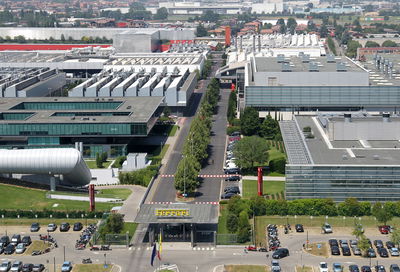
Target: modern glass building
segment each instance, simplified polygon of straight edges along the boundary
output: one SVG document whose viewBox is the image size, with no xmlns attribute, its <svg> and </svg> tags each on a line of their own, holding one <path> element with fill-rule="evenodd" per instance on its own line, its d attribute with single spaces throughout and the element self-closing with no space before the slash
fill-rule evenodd
<svg viewBox="0 0 400 272">
<path fill-rule="evenodd" d="M 32 148 L 55 147 L 74 147 L 76 142 L 83 142 L 83 156 L 92 157 L 101 152 L 108 152 L 111 157 L 125 155 L 128 142 L 135 137 L 146 137 L 154 125 L 160 113 L 159 106 L 162 101 L 163 97 L 141 97 L 106 99 L 92 98 L 29 98 L 29 100 L 18 98 L 2 99 L 0 106 L 0 148 Z"/>
<path fill-rule="evenodd" d="M 370 116 L 364 112 L 355 116 L 343 115 L 296 116 L 292 121 L 281 121 L 280 125 L 288 157 L 288 162 L 286 166 L 286 198 L 290 200 L 305 198 L 330 198 L 337 202 L 343 201 L 347 198 L 352 197 L 362 201 L 400 201 L 400 156 L 398 136 L 400 132 L 400 116 Z M 376 129 L 367 130 L 368 126 Z"/>
</svg>

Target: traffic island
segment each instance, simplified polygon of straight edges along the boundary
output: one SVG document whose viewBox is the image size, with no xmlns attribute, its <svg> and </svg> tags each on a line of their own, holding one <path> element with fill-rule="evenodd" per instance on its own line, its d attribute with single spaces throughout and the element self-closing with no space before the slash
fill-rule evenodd
<svg viewBox="0 0 400 272">
<path fill-rule="evenodd" d="M 270 272 L 270 268 L 268 266 L 264 265 L 225 265 L 224 267 L 224 271 L 229 272 Z"/>
<path fill-rule="evenodd" d="M 304 251 L 313 255 L 323 257 L 329 257 L 329 255 L 328 246 L 326 242 L 322 242 L 320 243 L 311 243 L 307 245 L 305 245 Z"/>
<path fill-rule="evenodd" d="M 73 266 L 72 272 L 108 272 L 112 271 L 114 265 L 110 264 L 108 264 L 106 268 L 104 264 L 77 264 Z"/>
</svg>

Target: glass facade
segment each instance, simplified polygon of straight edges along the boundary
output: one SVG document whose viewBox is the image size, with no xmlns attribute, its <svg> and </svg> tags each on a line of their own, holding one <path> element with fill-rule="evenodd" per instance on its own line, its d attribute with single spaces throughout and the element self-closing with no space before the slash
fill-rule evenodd
<svg viewBox="0 0 400 272">
<path fill-rule="evenodd" d="M 352 166 L 340 165 L 334 166 L 312 165 L 308 166 L 286 165 L 286 198 L 289 200 L 305 198 L 330 198 L 338 202 L 343 201 L 347 198 L 351 197 L 356 198 L 360 201 L 400 201 L 400 167 L 392 166 Z"/>
<path fill-rule="evenodd" d="M 29 137 L 28 140 L 28 145 L 60 145 L 60 138 L 58 137 Z"/>
<path fill-rule="evenodd" d="M 97 102 L 23 102 L 10 109 L 12 110 L 116 110 L 123 102 L 103 102 L 99 101 Z"/>
<path fill-rule="evenodd" d="M 321 107 L 325 106 L 350 107 L 357 107 L 380 106 L 386 107 L 390 106 L 395 107 L 400 104 L 400 88 L 396 86 L 356 86 L 352 87 L 340 86 L 308 86 L 303 87 L 293 86 L 245 86 L 245 105 L 256 107 Z"/>
<path fill-rule="evenodd" d="M 24 120 L 28 118 L 34 114 L 35 113 L 1 113 L 0 116 L 0 120 Z"/>
<path fill-rule="evenodd" d="M 132 113 L 130 112 L 56 112 L 51 116 L 65 116 L 69 117 L 80 116 L 128 116 Z"/>
<path fill-rule="evenodd" d="M 143 123 L 130 124 L 128 123 L 118 123 L 108 124 L 90 123 L 84 124 L 80 123 L 52 124 L 37 124 L 33 123 L 19 124 L 7 123 L 9 124 L 0 124 L 0 136 L 49 136 L 88 135 L 122 135 L 143 136 L 147 135 L 147 124 Z"/>
</svg>

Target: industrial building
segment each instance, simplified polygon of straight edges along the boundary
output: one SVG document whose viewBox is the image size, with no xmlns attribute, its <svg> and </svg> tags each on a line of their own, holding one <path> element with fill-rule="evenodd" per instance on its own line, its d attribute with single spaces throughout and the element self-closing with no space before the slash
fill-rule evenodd
<svg viewBox="0 0 400 272">
<path fill-rule="evenodd" d="M 113 157 L 127 154 L 127 145 L 134 137 L 147 137 L 159 117 L 161 109 L 159 107 L 162 102 L 163 97 L 144 97 L 92 98 L 44 97 L 28 98 L 3 98 L 0 107 L 0 149 L 14 149 L 54 147 L 71 147 L 80 146 L 84 157 L 95 157 L 96 153 L 106 152 Z"/>
<path fill-rule="evenodd" d="M 398 149 L 400 145 L 399 141 L 400 135 L 400 116 L 396 114 L 385 113 L 380 115 L 371 115 L 366 112 L 340 114 L 336 113 L 329 113 L 314 115 L 296 115 L 292 120 L 279 122 L 286 149 L 288 160 L 286 167 L 286 198 L 289 200 L 305 198 L 330 198 L 337 202 L 343 201 L 348 197 L 356 198 L 361 201 L 400 201 L 400 154 Z"/>
<path fill-rule="evenodd" d="M 0 97 L 29 97 L 46 96 L 62 88 L 66 83 L 65 73 L 62 73 L 55 69 L 43 68 L 24 68 L 2 67 L 0 70 Z"/>
<path fill-rule="evenodd" d="M 329 56 L 325 57 L 311 57 L 305 54 L 301 54 L 297 57 L 286 57 L 282 55 L 275 57 L 253 57 L 249 62 L 245 62 L 245 68 L 226 67 L 219 75 L 220 79 L 238 78 L 240 107 L 254 107 L 267 113 L 282 114 L 285 119 L 291 119 L 292 114 L 303 112 L 326 111 L 353 111 L 364 110 L 376 112 L 389 111 L 397 112 L 400 101 L 399 91 L 400 79 L 398 64 L 395 60 L 396 56 L 391 59 L 377 55 L 367 63 L 361 64 L 344 57 Z"/>
</svg>

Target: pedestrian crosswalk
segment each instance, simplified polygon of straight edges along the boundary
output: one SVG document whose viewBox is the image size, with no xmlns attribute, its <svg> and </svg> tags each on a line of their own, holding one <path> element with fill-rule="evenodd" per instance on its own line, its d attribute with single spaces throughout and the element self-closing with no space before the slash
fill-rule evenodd
<svg viewBox="0 0 400 272">
<path fill-rule="evenodd" d="M 206 201 L 202 202 L 194 202 L 194 204 L 201 204 L 199 205 L 203 204 L 214 205 L 219 205 L 219 202 L 215 201 Z M 174 202 L 164 202 L 150 201 L 152 202 L 148 202 L 145 204 L 174 204 Z"/>
<path fill-rule="evenodd" d="M 209 174 L 211 175 L 206 174 L 208 175 L 198 175 L 198 177 L 207 178 L 227 178 L 231 176 L 241 176 L 239 175 L 224 175 L 226 174 L 220 175 L 222 174 L 217 175 Z M 174 174 L 163 174 L 161 175 L 160 176 L 160 177 L 165 178 L 169 178 L 174 177 Z"/>
<path fill-rule="evenodd" d="M 153 247 L 145 246 L 133 246 L 129 248 L 129 250 L 134 251 L 149 251 L 153 249 Z M 193 247 L 192 250 L 195 251 L 214 251 L 215 249 L 215 247 Z"/>
</svg>

